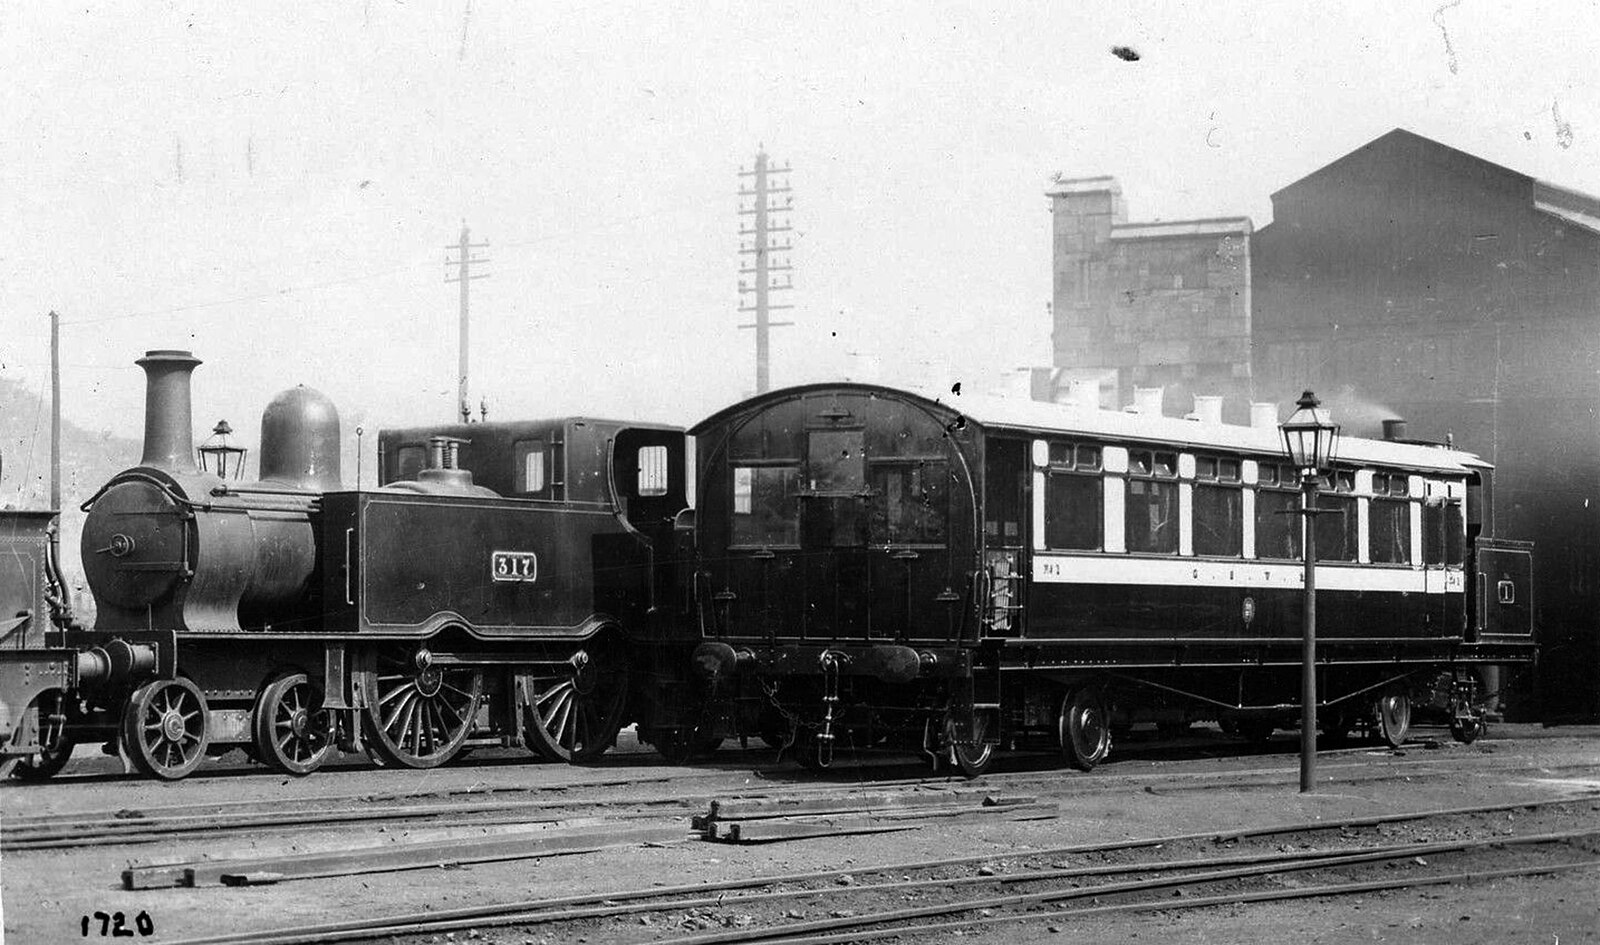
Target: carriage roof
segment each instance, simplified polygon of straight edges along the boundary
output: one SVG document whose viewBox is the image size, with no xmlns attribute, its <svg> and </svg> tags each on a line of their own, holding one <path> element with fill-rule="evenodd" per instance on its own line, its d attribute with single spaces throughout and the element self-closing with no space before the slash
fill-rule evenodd
<svg viewBox="0 0 1600 945">
<path fill-rule="evenodd" d="M 1278 427 L 1255 427 L 1023 399 L 947 393 L 922 393 L 864 383 L 841 382 L 802 385 L 765 393 L 723 409 L 690 428 L 689 433 L 698 437 L 711 429 L 771 405 L 800 398 L 824 396 L 830 393 L 857 395 L 916 404 L 948 423 L 960 416 L 984 430 L 1049 436 L 1086 437 L 1109 442 L 1221 451 L 1262 456 L 1282 456 L 1283 444 Z M 1389 466 L 1425 471 L 1460 474 L 1491 466 L 1472 453 L 1439 445 L 1344 436 L 1340 440 L 1337 459 L 1344 464 Z"/>
</svg>

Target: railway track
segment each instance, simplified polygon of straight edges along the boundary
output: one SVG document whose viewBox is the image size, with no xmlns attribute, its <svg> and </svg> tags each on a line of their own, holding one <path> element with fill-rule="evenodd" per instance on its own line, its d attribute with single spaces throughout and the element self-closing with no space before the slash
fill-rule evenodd
<svg viewBox="0 0 1600 945">
<path fill-rule="evenodd" d="M 755 876 L 722 882 L 636 889 L 425 912 L 185 940 L 177 945 L 358 941 L 381 937 L 413 941 L 443 933 L 507 926 L 570 935 L 586 932 L 609 941 L 674 941 L 684 945 L 753 941 L 808 945 L 897 937 L 916 942 L 935 932 L 1021 922 L 1063 922 L 1116 912 L 1160 911 L 1341 895 L 1600 868 L 1600 828 L 1592 816 L 1600 795 L 1475 806 L 1075 845 L 1015 852 L 1003 870 L 987 867 L 997 856 L 967 856 L 833 870 Z M 1485 815 L 1521 810 L 1568 823 L 1560 829 L 1463 837 L 1448 837 Z M 1382 831 L 1401 822 L 1425 826 L 1442 838 L 1397 843 Z M 1296 850 L 1283 840 L 1321 838 Z"/>
<path fill-rule="evenodd" d="M 476 827 L 557 822 L 587 815 L 625 821 L 688 814 L 712 801 L 731 798 L 842 797 L 859 791 L 956 792 L 1028 791 L 1042 798 L 1062 798 L 1140 789 L 1160 794 L 1202 789 L 1272 787 L 1292 782 L 1296 770 L 1287 765 L 1216 771 L 1073 775 L 1056 770 L 1005 772 L 970 780 L 951 776 L 812 783 L 765 782 L 697 793 L 593 795 L 610 790 L 669 784 L 679 788 L 681 780 L 727 779 L 727 772 L 698 772 L 633 779 L 614 778 L 564 784 L 476 791 L 452 790 L 414 794 L 378 793 L 316 798 L 307 805 L 278 801 L 267 804 L 249 801 L 175 805 L 7 818 L 0 848 L 8 852 L 168 841 L 174 839 L 322 829 L 339 825 L 362 826 Z M 1404 779 L 1459 764 L 1455 759 L 1395 759 L 1374 772 L 1363 762 L 1323 763 L 1322 772 L 1340 783 L 1367 783 Z M 1534 766 L 1480 762 L 1472 770 L 1487 773 L 1594 773 L 1596 765 Z"/>
</svg>

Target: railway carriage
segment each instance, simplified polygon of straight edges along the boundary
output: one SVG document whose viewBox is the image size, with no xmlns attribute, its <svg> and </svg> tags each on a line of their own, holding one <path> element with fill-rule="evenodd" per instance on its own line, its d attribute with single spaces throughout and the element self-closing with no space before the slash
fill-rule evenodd
<svg viewBox="0 0 1600 945">
<path fill-rule="evenodd" d="M 1221 424 L 1217 401 L 1202 402 L 1191 418 L 1024 401 L 929 397 L 867 384 L 821 384 L 769 393 L 725 409 L 692 428 L 698 451 L 696 599 L 704 637 L 695 664 L 714 694 L 709 719 L 796 748 L 803 763 L 825 765 L 841 747 L 909 741 L 973 774 L 986 768 L 997 747 L 1047 740 L 1083 769 L 1107 757 L 1114 731 L 1142 720 L 1177 725 L 1210 718 L 1262 738 L 1297 710 L 1303 569 L 1299 481 L 1285 460 L 1270 404 L 1250 427 Z M 1317 562 L 1322 727 L 1335 734 L 1366 724 L 1395 744 L 1406 733 L 1413 696 L 1425 691 L 1451 714 L 1458 737 L 1474 738 L 1477 668 L 1528 661 L 1533 653 L 1529 545 L 1488 539 L 1492 469 L 1474 455 L 1434 444 L 1346 438 L 1318 503 Z"/>
</svg>

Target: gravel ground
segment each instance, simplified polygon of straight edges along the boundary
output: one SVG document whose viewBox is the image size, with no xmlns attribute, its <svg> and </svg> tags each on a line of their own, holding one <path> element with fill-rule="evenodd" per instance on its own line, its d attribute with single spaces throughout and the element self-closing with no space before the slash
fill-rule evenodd
<svg viewBox="0 0 1600 945">
<path fill-rule="evenodd" d="M 8 853 L 0 862 L 0 896 L 9 943 L 82 941 L 80 917 L 99 912 L 149 915 L 156 941 L 277 928 L 324 920 L 815 869 L 866 870 L 875 865 L 963 855 L 988 855 L 999 870 L 1027 863 L 1026 851 L 1086 842 L 1393 812 L 1570 796 L 1600 792 L 1600 729 L 1501 725 L 1473 746 L 1454 745 L 1444 734 L 1421 729 L 1403 752 L 1356 750 L 1328 754 L 1316 795 L 1296 794 L 1293 735 L 1256 750 L 1204 730 L 1178 743 L 1130 740 L 1113 761 L 1090 775 L 1060 770 L 1062 785 L 1135 775 L 1127 790 L 1067 794 L 1054 821 L 933 824 L 901 833 L 737 847 L 701 842 L 435 870 L 342 877 L 258 887 L 124 891 L 120 871 L 130 865 L 296 850 L 328 850 L 438 836 L 418 828 L 343 825 L 326 831 L 164 841 L 154 844 Z M 1178 941 L 1227 942 L 1600 942 L 1600 873 L 1589 871 L 1299 902 L 1019 923 L 939 936 L 949 942 Z M 335 796 L 624 782 L 616 786 L 577 788 L 564 794 L 678 797 L 814 780 L 791 766 L 775 768 L 771 751 L 723 751 L 711 765 L 672 769 L 625 742 L 617 754 L 588 769 L 536 764 L 492 751 L 432 773 L 349 764 L 302 779 L 284 779 L 244 765 L 218 765 L 176 785 L 124 778 L 113 760 L 82 755 L 50 786 L 0 786 L 0 832 L 12 816 L 243 800 L 277 801 Z M 741 919 L 662 914 L 629 926 L 596 922 L 584 929 L 485 929 L 455 940 L 505 943 L 669 939 Z M 1518 833 L 1600 821 L 1598 805 L 1581 803 L 1544 816 L 1515 814 Z M 1192 778 L 1201 772 L 1277 771 L 1277 784 L 1244 787 Z M 1462 870 L 1509 863 L 1524 854 L 1512 850 L 1478 854 Z M 1389 842 L 1422 839 L 1432 827 L 1393 827 Z M 833 911 L 825 899 L 794 907 L 810 918 Z M 1038 759 L 1017 758 L 1006 769 L 1038 767 Z M 906 763 L 891 770 L 899 778 L 923 770 Z M 857 774 L 848 766 L 831 777 L 848 784 Z M 1476 827 L 1489 832 L 1502 826 L 1487 815 Z M 1306 834 L 1303 845 L 1327 841 Z"/>
</svg>

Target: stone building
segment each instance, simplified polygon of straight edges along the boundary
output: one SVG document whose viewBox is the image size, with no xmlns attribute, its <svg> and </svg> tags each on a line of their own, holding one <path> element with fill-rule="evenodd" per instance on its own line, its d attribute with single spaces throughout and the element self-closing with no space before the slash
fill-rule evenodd
<svg viewBox="0 0 1600 945">
<path fill-rule="evenodd" d="M 1065 369 L 1058 379 L 1102 381 L 1108 399 L 1128 404 L 1134 387 L 1163 387 L 1168 410 L 1187 410 L 1194 394 L 1226 395 L 1241 410 L 1252 394 L 1250 347 L 1251 221 L 1242 217 L 1161 222 L 1128 222 L 1120 187 L 1113 177 L 1061 180 L 1047 192 L 1052 200 L 1054 247 L 1053 336 L 1055 365 Z"/>
</svg>

